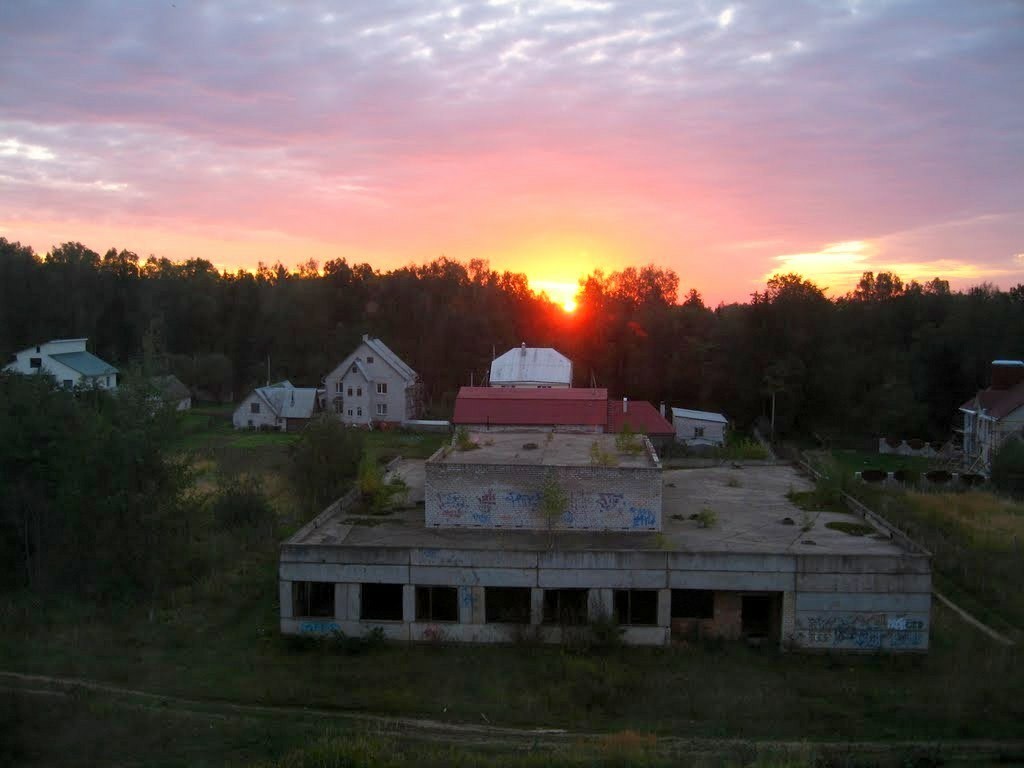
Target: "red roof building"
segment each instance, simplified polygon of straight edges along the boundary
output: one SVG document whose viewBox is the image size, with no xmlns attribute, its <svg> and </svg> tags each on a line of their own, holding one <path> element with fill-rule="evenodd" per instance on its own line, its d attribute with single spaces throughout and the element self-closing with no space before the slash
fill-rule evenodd
<svg viewBox="0 0 1024 768">
<path fill-rule="evenodd" d="M 619 433 L 627 424 L 634 432 L 654 438 L 673 438 L 675 428 L 647 401 L 609 400 L 605 388 L 529 389 L 462 387 L 456 400 L 453 423 L 457 425 L 483 429 L 508 427 L 535 428 L 561 428 L 581 431 Z"/>
</svg>

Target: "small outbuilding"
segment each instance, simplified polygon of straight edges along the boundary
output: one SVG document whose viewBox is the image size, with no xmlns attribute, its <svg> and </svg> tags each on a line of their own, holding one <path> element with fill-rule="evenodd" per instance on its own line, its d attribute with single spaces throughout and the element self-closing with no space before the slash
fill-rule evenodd
<svg viewBox="0 0 1024 768">
<path fill-rule="evenodd" d="M 676 442 L 688 446 L 724 446 L 726 434 L 728 422 L 724 415 L 719 413 L 680 408 L 672 408 L 673 423 Z"/>
<path fill-rule="evenodd" d="M 236 429 L 268 429 L 282 431 L 300 431 L 319 410 L 323 392 L 315 388 L 296 388 L 288 380 L 280 382 L 256 389 L 243 400 L 233 414 L 233 424 Z"/>
<path fill-rule="evenodd" d="M 160 402 L 177 411 L 190 410 L 192 402 L 191 393 L 188 387 L 173 374 L 151 376 L 150 384 Z"/>
</svg>

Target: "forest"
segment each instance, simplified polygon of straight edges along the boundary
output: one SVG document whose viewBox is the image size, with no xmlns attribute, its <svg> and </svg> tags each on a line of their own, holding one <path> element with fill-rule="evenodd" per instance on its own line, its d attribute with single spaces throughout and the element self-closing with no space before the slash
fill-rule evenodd
<svg viewBox="0 0 1024 768">
<path fill-rule="evenodd" d="M 607 386 L 611 395 L 724 412 L 741 429 L 766 416 L 775 397 L 777 436 L 835 441 L 891 435 L 939 440 L 950 437 L 959 404 L 987 381 L 991 359 L 1024 357 L 1024 285 L 1004 291 L 987 284 L 956 292 L 941 278 L 922 284 L 888 273 L 865 273 L 853 292 L 831 299 L 811 280 L 795 274 L 775 275 L 745 303 L 706 306 L 697 287 L 687 287 L 673 270 L 651 265 L 607 273 L 596 270 L 581 280 L 573 314 L 531 290 L 526 275 L 492 270 L 486 261 L 459 262 L 446 258 L 386 271 L 340 259 L 303 264 L 294 270 L 261 264 L 256 271 L 220 272 L 204 258 L 176 262 L 112 248 L 102 255 L 71 241 L 42 254 L 0 237 L 0 352 L 5 359 L 17 350 L 49 338 L 88 337 L 90 350 L 130 374 L 174 373 L 203 398 L 229 402 L 269 378 L 312 387 L 368 333 L 380 337 L 422 376 L 429 416 L 447 417 L 459 386 L 484 381 L 491 357 L 517 345 L 554 346 L 573 360 L 576 386 Z"/>
</svg>

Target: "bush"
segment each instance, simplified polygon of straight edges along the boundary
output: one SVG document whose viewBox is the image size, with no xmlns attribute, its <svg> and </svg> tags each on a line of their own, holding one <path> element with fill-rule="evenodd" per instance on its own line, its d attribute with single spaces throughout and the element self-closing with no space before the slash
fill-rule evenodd
<svg viewBox="0 0 1024 768">
<path fill-rule="evenodd" d="M 643 445 L 639 436 L 631 428 L 628 424 L 625 424 L 621 432 L 615 436 L 616 447 L 619 452 L 634 455 L 641 453 L 643 449 Z"/>
<path fill-rule="evenodd" d="M 299 438 L 290 448 L 289 479 L 296 495 L 307 513 L 316 513 L 344 494 L 360 463 L 364 446 L 364 433 L 360 430 L 347 428 L 331 416 L 325 415 L 310 422 Z"/>
<path fill-rule="evenodd" d="M 1004 441 L 993 458 L 991 469 L 991 481 L 994 487 L 1001 492 L 1006 493 L 1019 498 L 1024 496 L 1024 440 L 1014 436 Z"/>
<path fill-rule="evenodd" d="M 212 501 L 212 514 L 216 528 L 223 529 L 242 527 L 257 527 L 266 524 L 274 519 L 274 513 L 263 491 L 262 483 L 258 477 L 241 476 L 222 481 L 218 491 Z"/>
</svg>

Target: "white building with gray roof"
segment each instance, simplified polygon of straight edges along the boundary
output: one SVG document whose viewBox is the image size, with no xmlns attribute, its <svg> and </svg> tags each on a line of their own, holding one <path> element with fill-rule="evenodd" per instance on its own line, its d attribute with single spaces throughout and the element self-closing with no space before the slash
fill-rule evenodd
<svg viewBox="0 0 1024 768">
<path fill-rule="evenodd" d="M 70 339 L 54 339 L 17 352 L 14 360 L 4 369 L 26 374 L 48 374 L 54 377 L 58 384 L 66 388 L 93 387 L 104 389 L 117 389 L 119 369 L 86 350 L 87 338 Z"/>
<path fill-rule="evenodd" d="M 298 388 L 293 386 L 290 381 L 284 381 L 258 388 L 244 398 L 234 412 L 232 421 L 235 429 L 269 429 L 283 431 L 298 431 L 304 428 L 311 418 L 320 410 L 319 404 L 322 391 L 315 388 Z"/>
</svg>

